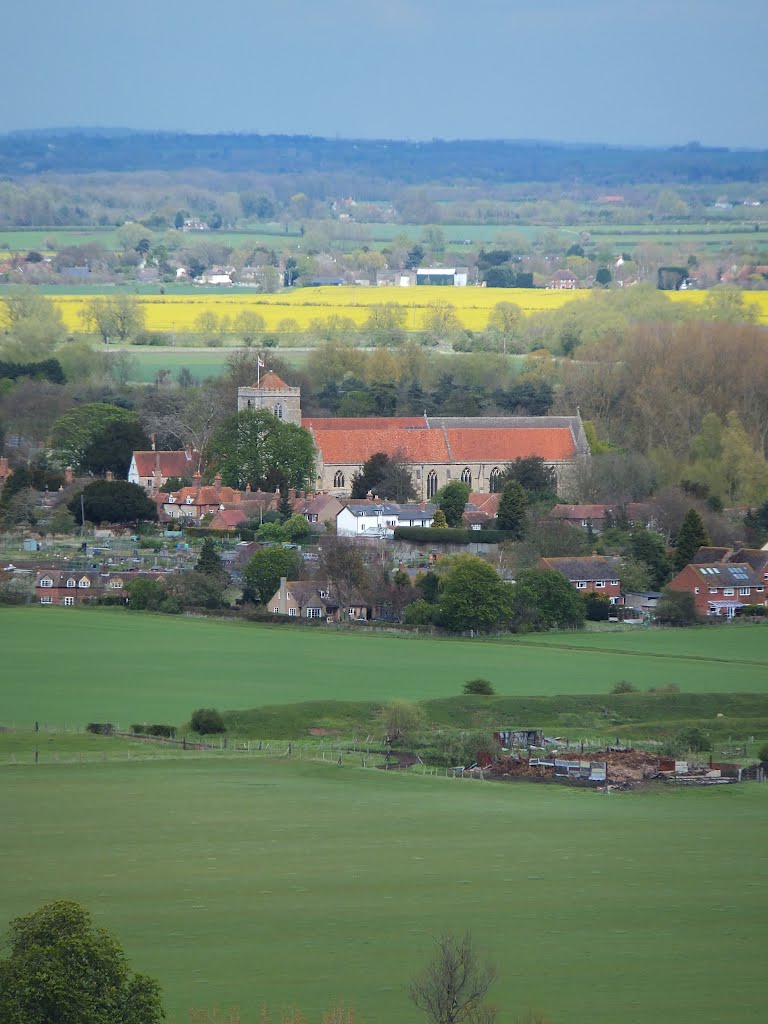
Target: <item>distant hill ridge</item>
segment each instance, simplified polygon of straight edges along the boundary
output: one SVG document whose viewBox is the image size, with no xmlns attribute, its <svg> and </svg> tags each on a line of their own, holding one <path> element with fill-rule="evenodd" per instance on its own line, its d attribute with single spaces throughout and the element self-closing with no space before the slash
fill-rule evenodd
<svg viewBox="0 0 768 1024">
<path fill-rule="evenodd" d="M 743 150 L 704 147 L 695 143 L 669 148 L 632 147 L 521 140 L 435 140 L 427 141 L 344 139 L 303 136 L 220 133 L 134 132 L 123 128 L 71 128 L 19 131 L 0 136 L 0 176 L 24 176 L 49 172 L 72 173 L 202 169 L 239 173 L 344 175 L 407 184 L 431 182 L 577 182 L 606 187 L 636 182 L 693 184 L 768 181 L 768 150 Z"/>
</svg>

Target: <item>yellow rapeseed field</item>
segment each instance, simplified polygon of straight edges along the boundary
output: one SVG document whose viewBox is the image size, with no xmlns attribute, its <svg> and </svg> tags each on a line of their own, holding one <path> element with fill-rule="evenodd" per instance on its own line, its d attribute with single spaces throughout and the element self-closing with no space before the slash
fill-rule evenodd
<svg viewBox="0 0 768 1024">
<path fill-rule="evenodd" d="M 365 323 L 370 305 L 397 303 L 408 309 L 407 330 L 422 330 L 428 307 L 441 303 L 453 305 L 465 329 L 478 331 L 486 328 L 490 311 L 500 302 L 511 302 L 520 306 L 526 314 L 558 308 L 569 302 L 583 302 L 593 294 L 588 290 L 517 289 L 506 291 L 476 287 L 458 288 L 435 287 L 401 288 L 366 288 L 343 286 L 311 288 L 270 295 L 250 294 L 228 291 L 219 294 L 138 296 L 136 300 L 145 308 L 147 330 L 167 332 L 195 332 L 198 328 L 198 319 L 202 313 L 214 313 L 219 319 L 228 317 L 230 330 L 234 330 L 234 320 L 241 311 L 249 309 L 262 315 L 267 331 L 277 330 L 284 321 L 293 321 L 303 331 L 314 320 L 324 321 L 333 316 L 349 318 L 359 325 Z M 53 298 L 61 311 L 68 331 L 83 332 L 81 312 L 89 296 L 60 295 Z M 744 299 L 758 307 L 761 322 L 768 323 L 768 292 L 747 292 Z M 703 302 L 706 292 L 687 291 L 667 293 L 674 301 Z"/>
</svg>

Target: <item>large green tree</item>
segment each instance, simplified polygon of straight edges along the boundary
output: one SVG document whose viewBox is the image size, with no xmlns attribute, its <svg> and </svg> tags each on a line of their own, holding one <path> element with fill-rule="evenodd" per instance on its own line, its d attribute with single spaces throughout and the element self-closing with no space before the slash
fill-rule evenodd
<svg viewBox="0 0 768 1024">
<path fill-rule="evenodd" d="M 144 328 L 145 320 L 144 310 L 138 299 L 127 295 L 119 295 L 114 297 L 97 297 L 85 303 L 81 316 L 85 329 L 100 335 L 105 345 L 113 341 L 125 342 Z M 141 239 L 139 243 L 146 242 L 148 249 L 149 245 L 148 239 Z"/>
<path fill-rule="evenodd" d="M 438 507 L 444 513 L 448 527 L 453 528 L 460 528 L 465 507 L 472 488 L 467 484 L 460 481 L 452 481 L 442 488 L 438 496 Z"/>
<path fill-rule="evenodd" d="M 26 361 L 47 358 L 66 339 L 66 332 L 60 312 L 51 299 L 30 288 L 13 288 L 0 304 L 0 327 L 5 335 L 0 346 L 0 350 L 7 359 Z"/>
<path fill-rule="evenodd" d="M 132 457 L 134 451 L 146 451 L 149 445 L 149 440 L 138 418 L 134 416 L 116 420 L 107 425 L 94 436 L 83 453 L 80 468 L 96 475 L 100 475 L 111 470 L 116 476 L 127 477 Z"/>
<path fill-rule="evenodd" d="M 499 503 L 497 515 L 498 528 L 507 532 L 513 540 L 521 540 L 526 533 L 528 503 L 526 493 L 522 485 L 517 480 L 511 479 L 504 484 Z"/>
<path fill-rule="evenodd" d="M 440 589 L 439 604 L 441 624 L 453 631 L 475 630 L 481 632 L 488 632 L 499 628 L 510 621 L 512 606 L 512 588 L 501 580 L 493 568 L 481 558 L 467 554 L 451 559 L 450 566 L 442 575 Z"/>
<path fill-rule="evenodd" d="M 11 922 L 7 956 L 0 961 L 0 1019 L 5 1024 L 156 1024 L 165 1016 L 156 979 L 133 972 L 119 943 L 104 930 L 95 926 L 87 910 L 73 901 L 57 901 Z"/>
<path fill-rule="evenodd" d="M 556 571 L 532 568 L 518 573 L 514 591 L 515 620 L 518 627 L 545 630 L 553 628 L 577 628 L 583 625 L 585 617 L 585 603 L 566 577 Z"/>
<path fill-rule="evenodd" d="M 294 550 L 275 546 L 260 549 L 251 557 L 242 575 L 244 600 L 256 603 L 265 603 L 278 590 L 281 578 L 296 579 L 302 570 L 303 562 L 300 555 Z"/>
<path fill-rule="evenodd" d="M 86 469 L 85 461 L 86 453 L 96 440 L 105 436 L 111 427 L 116 427 L 117 423 L 136 425 L 138 420 L 135 414 L 123 408 L 110 404 L 97 402 L 81 404 L 58 417 L 53 424 L 51 441 L 54 456 L 60 464 L 71 466 L 79 470 Z"/>
<path fill-rule="evenodd" d="M 273 489 L 277 486 L 304 487 L 314 480 L 315 448 L 311 434 L 301 427 L 280 420 L 265 409 L 245 409 L 229 416 L 223 421 L 211 440 L 209 452 L 211 463 L 221 473 L 223 483 L 228 486 L 241 488 L 249 484 L 254 488 L 265 487 Z"/>
<path fill-rule="evenodd" d="M 538 497 L 555 496 L 557 492 L 557 479 L 554 469 L 546 465 L 544 459 L 539 456 L 530 456 L 522 458 L 517 458 L 507 465 L 500 479 L 502 483 L 508 480 L 516 480 L 531 498 Z"/>
<path fill-rule="evenodd" d="M 93 523 L 134 524 L 157 520 L 157 507 L 140 486 L 126 481 L 115 481 L 97 480 L 88 485 L 70 500 L 68 508 L 79 524 L 83 512 L 86 520 Z"/>
<path fill-rule="evenodd" d="M 676 534 L 674 557 L 674 565 L 678 572 L 691 562 L 699 548 L 709 544 L 709 537 L 700 515 L 695 509 L 689 509 L 684 518 Z"/>
<path fill-rule="evenodd" d="M 627 555 L 647 568 L 649 576 L 649 585 L 652 590 L 659 591 L 667 583 L 673 572 L 672 562 L 667 554 L 667 550 L 663 537 L 654 531 L 643 528 L 636 528 L 630 537 Z"/>
</svg>

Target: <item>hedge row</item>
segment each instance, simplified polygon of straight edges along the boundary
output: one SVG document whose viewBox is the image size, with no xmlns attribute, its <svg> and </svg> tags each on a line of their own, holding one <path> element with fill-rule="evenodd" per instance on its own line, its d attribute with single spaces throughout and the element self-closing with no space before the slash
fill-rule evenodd
<svg viewBox="0 0 768 1024">
<path fill-rule="evenodd" d="M 484 544 L 494 544 L 503 542 L 509 539 L 509 535 L 506 531 L 494 530 L 485 530 L 477 531 L 460 528 L 410 527 L 396 527 L 394 533 L 394 539 L 429 544 L 452 544 L 467 545 L 471 543 Z"/>
<path fill-rule="evenodd" d="M 184 527 L 184 531 L 185 535 L 191 538 L 199 537 L 200 538 L 208 537 L 225 539 L 236 538 L 246 541 L 253 541 L 256 533 L 251 529 L 246 528 L 238 529 L 213 529 L 206 527 Z"/>
</svg>

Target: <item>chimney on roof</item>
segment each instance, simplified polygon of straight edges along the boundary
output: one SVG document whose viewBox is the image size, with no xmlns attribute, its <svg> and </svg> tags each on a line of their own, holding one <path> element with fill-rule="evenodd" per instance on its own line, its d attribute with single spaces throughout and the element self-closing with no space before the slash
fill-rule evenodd
<svg viewBox="0 0 768 1024">
<path fill-rule="evenodd" d="M 74 481 L 74 472 L 72 466 L 68 466 L 65 468 L 64 475 L 65 483 L 70 484 Z"/>
<path fill-rule="evenodd" d="M 250 483 L 246 483 L 245 491 L 248 495 L 249 494 L 253 491 L 252 490 Z"/>
<path fill-rule="evenodd" d="M 214 477 L 214 489 L 217 494 L 219 494 L 221 490 L 222 478 L 221 473 L 217 472 Z"/>
<path fill-rule="evenodd" d="M 107 482 L 112 482 L 114 479 L 114 475 L 112 471 L 111 470 L 107 470 L 105 474 L 105 478 Z"/>
</svg>

